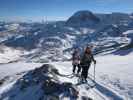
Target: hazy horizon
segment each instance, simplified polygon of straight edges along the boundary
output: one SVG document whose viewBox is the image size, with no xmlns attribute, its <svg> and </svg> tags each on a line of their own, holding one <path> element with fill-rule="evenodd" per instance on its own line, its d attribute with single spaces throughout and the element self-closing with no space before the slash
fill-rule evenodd
<svg viewBox="0 0 133 100">
<path fill-rule="evenodd" d="M 45 20 L 46 18 L 44 17 L 47 17 L 47 20 L 51 21 L 66 20 L 74 13 L 80 10 L 87 10 L 91 11 L 95 13 L 110 13 L 115 12 L 128 13 L 132 13 L 133 9 L 133 1 L 131 0 L 92 0 L 94 1 L 86 0 L 2 0 L 4 1 L 0 1 L 0 20 L 13 21 L 26 21 L 30 20 L 35 21 L 40 21 L 43 19 Z"/>
</svg>

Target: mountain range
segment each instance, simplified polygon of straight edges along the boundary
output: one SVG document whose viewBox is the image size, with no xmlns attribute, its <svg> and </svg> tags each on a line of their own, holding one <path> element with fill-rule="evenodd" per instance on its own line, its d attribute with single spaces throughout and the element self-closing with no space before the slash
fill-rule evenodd
<svg viewBox="0 0 133 100">
<path fill-rule="evenodd" d="M 36 61 L 47 61 L 51 60 L 53 61 L 66 60 L 70 59 L 70 56 L 73 49 L 74 48 L 78 47 L 81 51 L 88 45 L 94 45 L 94 54 L 98 54 L 106 51 L 107 52 L 111 52 L 111 53 L 116 51 L 122 49 L 132 48 L 133 42 L 132 29 L 133 31 L 133 18 L 132 14 L 119 13 L 103 14 L 97 14 L 90 11 L 85 10 L 83 11 L 79 11 L 73 14 L 68 20 L 64 21 L 60 21 L 44 23 L 9 23 L 1 22 L 0 25 L 0 44 L 3 45 L 28 52 L 23 55 L 24 59 L 28 57 L 29 60 Z"/>
</svg>

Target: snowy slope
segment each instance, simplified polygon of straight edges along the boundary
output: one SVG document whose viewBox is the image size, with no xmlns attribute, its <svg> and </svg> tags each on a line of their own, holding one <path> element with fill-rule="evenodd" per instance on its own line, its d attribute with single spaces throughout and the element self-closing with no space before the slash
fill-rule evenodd
<svg viewBox="0 0 133 100">
<path fill-rule="evenodd" d="M 3 63 L 9 63 L 18 61 L 21 57 L 21 55 L 24 53 L 20 50 L 17 50 L 13 48 L 11 48 L 4 46 L 0 46 L 0 61 L 1 65 Z"/>
<path fill-rule="evenodd" d="M 37 67 L 39 67 L 43 64 L 39 63 L 28 63 L 22 62 L 18 62 L 16 63 L 2 64 L 0 66 L 0 79 L 1 79 L 7 76 L 11 76 L 15 74 L 19 73 L 33 69 Z"/>
<path fill-rule="evenodd" d="M 53 76 L 51 76 L 53 74 L 49 74 L 52 78 L 53 77 L 56 75 L 58 78 L 59 83 L 72 83 L 74 87 L 76 86 L 76 89 L 79 93 L 78 92 L 79 98 L 77 99 L 82 100 L 82 98 L 85 98 L 89 97 L 92 98 L 94 100 L 132 100 L 133 98 L 133 84 L 132 75 L 133 77 L 132 69 L 132 65 L 133 53 L 131 53 L 125 56 L 114 55 L 98 56 L 96 58 L 97 62 L 96 71 L 96 87 L 92 89 L 89 88 L 87 84 L 85 84 L 77 85 L 78 79 L 79 78 L 75 77 L 71 74 L 72 72 L 72 67 L 71 62 L 53 62 L 52 65 L 58 70 L 60 74 L 57 74 L 57 73 Z M 0 74 L 2 77 L 0 78 L 7 76 L 11 77 L 11 76 L 20 77 L 24 78 L 22 77 L 23 74 L 27 76 L 27 78 L 30 74 L 30 71 L 27 71 L 33 69 L 42 65 L 40 62 L 40 64 L 26 63 L 21 62 L 19 63 L 15 63 L 11 64 L 1 65 L 0 70 L 1 71 Z M 37 91 L 41 91 L 37 84 L 31 87 L 30 85 L 25 92 L 17 93 L 16 99 L 13 99 L 14 100 L 24 100 L 22 99 L 28 100 L 34 98 L 32 97 L 38 98 L 36 94 Z M 10 79 L 5 80 L 4 85 L 1 85 L 0 93 L 1 95 L 0 97 L 6 95 L 7 92 L 11 96 L 10 92 L 7 91 L 11 91 L 14 93 L 19 90 L 13 89 L 12 91 L 12 86 L 13 88 L 15 83 L 14 83 L 16 79 L 21 80 L 18 78 L 14 79 L 13 77 L 11 78 L 13 79 L 8 78 Z M 93 78 L 93 63 L 89 72 L 91 74 L 88 76 Z M 31 91 L 35 91 L 33 92 L 34 96 L 33 97 L 30 95 L 33 95 L 28 93 Z M 10 69 L 10 72 L 7 73 L 7 69 Z M 7 81 L 10 80 L 10 83 L 5 81 Z M 8 100 L 8 99 L 8 97 L 4 99 Z M 26 72 L 22 74 L 21 72 L 25 72 L 24 71 Z M 21 73 L 19 74 L 15 74 L 17 73 Z M 41 96 L 42 95 L 37 95 L 39 96 Z M 65 97 L 64 99 L 61 100 L 65 100 Z M 11 99 L 9 99 L 9 100 L 13 100 Z"/>
</svg>

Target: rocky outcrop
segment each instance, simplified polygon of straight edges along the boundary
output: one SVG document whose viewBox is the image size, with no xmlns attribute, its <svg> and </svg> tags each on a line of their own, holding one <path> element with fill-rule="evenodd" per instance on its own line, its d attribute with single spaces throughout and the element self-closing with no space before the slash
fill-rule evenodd
<svg viewBox="0 0 133 100">
<path fill-rule="evenodd" d="M 58 78 L 59 74 L 60 75 L 57 69 L 52 66 L 48 64 L 45 64 L 39 68 L 37 68 L 34 70 L 28 72 L 22 77 L 6 92 L 4 92 L 0 98 L 1 99 L 3 100 L 4 99 L 8 96 L 10 98 L 7 100 L 63 100 L 62 98 L 66 97 L 69 98 L 73 98 L 75 100 L 77 99 L 79 94 L 77 89 L 76 86 L 71 83 L 69 83 L 61 82 Z"/>
</svg>

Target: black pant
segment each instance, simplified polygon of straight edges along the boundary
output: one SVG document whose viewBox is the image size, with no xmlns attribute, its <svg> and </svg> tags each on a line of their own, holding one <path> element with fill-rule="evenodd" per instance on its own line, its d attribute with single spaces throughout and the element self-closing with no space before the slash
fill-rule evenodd
<svg viewBox="0 0 133 100">
<path fill-rule="evenodd" d="M 88 75 L 88 71 L 90 67 L 90 64 L 86 65 L 82 65 L 82 69 L 81 76 L 86 79 L 87 79 Z"/>
<path fill-rule="evenodd" d="M 81 69 L 81 68 L 80 64 L 76 65 L 73 65 L 73 72 L 74 74 L 77 66 L 78 68 L 77 73 L 79 73 Z"/>
</svg>

